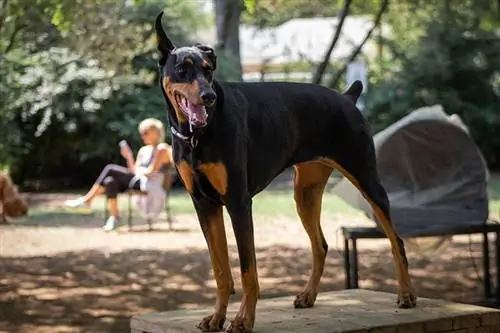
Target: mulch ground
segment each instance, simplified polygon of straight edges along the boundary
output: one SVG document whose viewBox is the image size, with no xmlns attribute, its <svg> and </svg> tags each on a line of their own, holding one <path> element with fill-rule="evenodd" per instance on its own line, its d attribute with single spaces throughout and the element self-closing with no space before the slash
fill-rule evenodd
<svg viewBox="0 0 500 333">
<path fill-rule="evenodd" d="M 211 306 L 214 300 L 215 288 L 206 246 L 194 215 L 175 215 L 176 230 L 168 232 L 164 223 L 158 224 L 160 231 L 146 232 L 140 225 L 135 232 L 118 231 L 106 234 L 98 228 L 102 223 L 101 214 L 79 215 L 75 220 L 69 213 L 39 222 L 31 219 L 0 227 L 0 332 L 27 333 L 62 332 L 128 332 L 130 316 L 143 312 Z M 298 219 L 282 217 L 257 217 L 255 219 L 255 236 L 262 297 L 271 297 L 294 294 L 300 291 L 308 278 L 311 262 L 308 239 Z M 467 237 L 456 238 L 445 251 L 428 259 L 410 251 L 411 273 L 420 296 L 446 299 L 463 302 L 476 302 L 482 298 L 482 285 L 477 276 L 477 267 L 481 268 L 480 242 L 473 237 L 471 245 Z M 390 251 L 386 240 L 361 242 L 360 287 L 391 292 L 395 291 L 394 268 Z M 321 291 L 340 290 L 344 288 L 343 262 L 336 248 L 339 223 L 365 223 L 357 217 L 325 216 L 323 220 L 324 230 L 331 247 L 321 283 Z M 226 222 L 232 269 L 238 292 L 232 298 L 233 302 L 240 300 L 239 270 L 234 238 L 229 222 Z M 32 204 L 49 205 L 64 198 L 60 195 L 52 195 L 45 198 L 32 198 Z"/>
</svg>

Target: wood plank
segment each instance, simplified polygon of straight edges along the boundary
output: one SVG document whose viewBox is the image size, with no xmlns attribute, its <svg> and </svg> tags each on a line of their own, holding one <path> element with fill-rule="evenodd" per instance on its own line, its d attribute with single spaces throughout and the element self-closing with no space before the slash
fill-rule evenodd
<svg viewBox="0 0 500 333">
<path fill-rule="evenodd" d="M 392 333 L 423 333 L 460 332 L 464 330 L 469 333 L 480 332 L 500 333 L 500 310 L 433 299 L 419 298 L 417 309 L 397 309 L 395 302 L 396 298 L 395 294 L 358 289 L 319 293 L 315 307 L 310 309 L 293 309 L 293 297 L 285 297 L 261 300 L 258 304 L 254 333 L 358 333 L 367 332 Z M 211 314 L 211 307 L 192 310 L 180 310 L 156 313 L 148 313 L 135 316 L 131 319 L 131 328 L 133 333 L 198 333 L 196 326 L 203 317 Z M 229 306 L 228 318 L 232 317 L 240 306 L 237 302 Z"/>
</svg>

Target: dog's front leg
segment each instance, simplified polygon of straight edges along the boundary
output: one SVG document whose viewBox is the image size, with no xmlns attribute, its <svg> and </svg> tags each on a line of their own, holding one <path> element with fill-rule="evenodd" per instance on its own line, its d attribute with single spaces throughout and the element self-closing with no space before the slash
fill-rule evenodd
<svg viewBox="0 0 500 333">
<path fill-rule="evenodd" d="M 227 208 L 231 219 L 239 254 L 243 295 L 239 310 L 235 317 L 228 328 L 226 332 L 237 333 L 251 333 L 254 325 L 257 300 L 260 295 L 256 262 L 252 214 L 252 201 L 250 199 L 236 203 L 232 202 L 227 204 Z"/>
<path fill-rule="evenodd" d="M 208 246 L 217 287 L 216 302 L 213 314 L 204 318 L 197 327 L 204 332 L 222 332 L 226 317 L 226 313 L 230 295 L 234 293 L 234 283 L 232 277 L 229 263 L 227 242 L 223 219 L 222 206 L 214 204 L 203 199 L 199 200 L 193 200 L 200 224 Z"/>
</svg>

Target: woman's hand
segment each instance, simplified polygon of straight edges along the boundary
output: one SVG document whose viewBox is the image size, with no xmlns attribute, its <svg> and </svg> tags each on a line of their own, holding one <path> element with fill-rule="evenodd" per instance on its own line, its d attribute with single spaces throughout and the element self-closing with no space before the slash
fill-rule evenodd
<svg viewBox="0 0 500 333">
<path fill-rule="evenodd" d="M 120 153 L 122 157 L 128 161 L 128 160 L 133 159 L 133 153 L 128 145 L 125 146 L 121 147 L 120 148 Z"/>
</svg>

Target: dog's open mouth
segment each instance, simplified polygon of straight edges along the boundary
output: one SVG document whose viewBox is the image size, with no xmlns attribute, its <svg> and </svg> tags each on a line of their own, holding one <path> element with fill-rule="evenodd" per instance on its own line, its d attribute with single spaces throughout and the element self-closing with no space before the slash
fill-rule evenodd
<svg viewBox="0 0 500 333">
<path fill-rule="evenodd" d="M 198 127 L 204 127 L 207 123 L 208 114 L 204 105 L 199 104 L 195 104 L 189 101 L 190 100 L 181 94 L 182 93 L 174 92 L 176 102 L 188 119 L 191 124 Z"/>
</svg>

